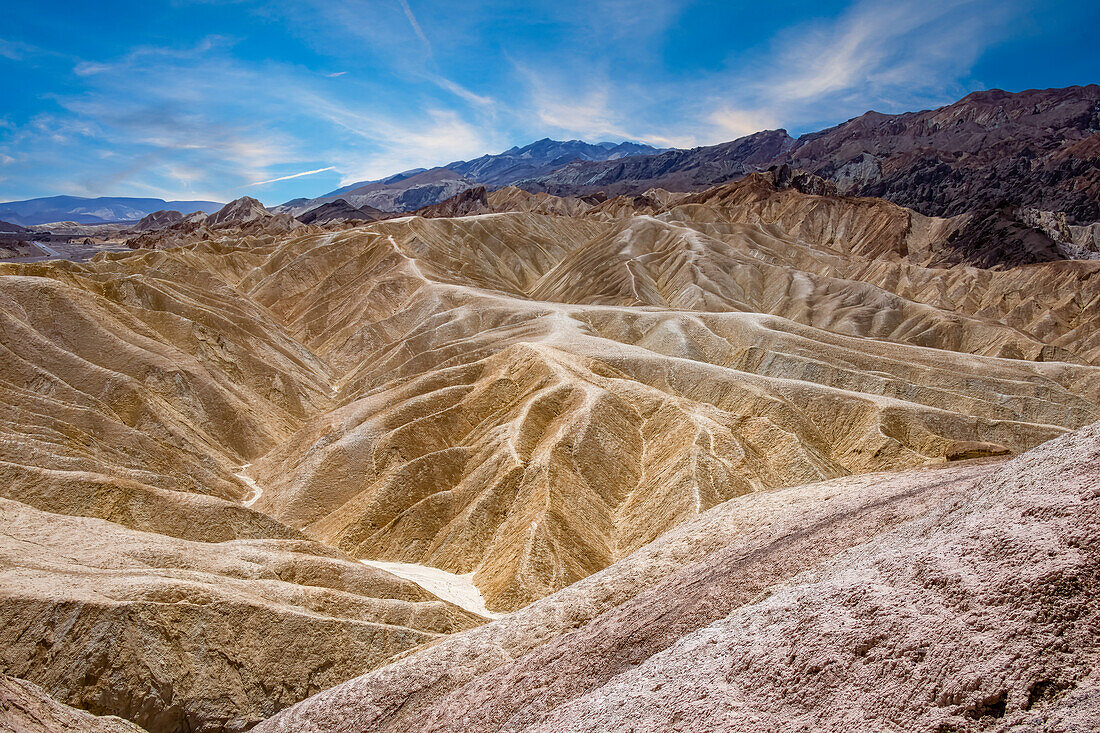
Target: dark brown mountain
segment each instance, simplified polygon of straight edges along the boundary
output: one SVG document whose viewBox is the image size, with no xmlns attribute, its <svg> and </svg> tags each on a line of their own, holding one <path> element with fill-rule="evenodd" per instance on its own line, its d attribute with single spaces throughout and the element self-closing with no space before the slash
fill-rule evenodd
<svg viewBox="0 0 1100 733">
<path fill-rule="evenodd" d="M 801 137 L 779 160 L 837 182 L 842 193 L 881 197 L 928 215 L 948 216 L 981 209 L 1000 209 L 1003 202 L 1018 207 L 1065 212 L 1071 224 L 1100 220 L 1100 86 L 1090 85 L 1012 93 L 999 90 L 976 92 L 951 105 L 934 110 L 893 115 L 870 112 L 835 127 Z"/>
<path fill-rule="evenodd" d="M 952 254 L 946 261 L 951 264 L 968 264 L 984 268 L 1007 267 L 1066 259 L 1057 244 L 1047 233 L 1029 226 L 1020 220 L 1014 207 L 1008 203 L 1002 202 L 998 205 L 989 205 L 956 218 L 964 221 L 947 239 L 944 245 Z"/>
<path fill-rule="evenodd" d="M 527 190 L 545 192 L 561 196 L 581 196 L 599 191 L 611 195 L 640 193 L 651 188 L 662 188 L 675 191 L 692 191 L 705 189 L 716 184 L 740 178 L 751 172 L 768 167 L 769 163 L 792 146 L 794 141 L 785 130 L 771 130 L 757 133 L 722 144 L 685 150 L 671 150 L 657 155 L 637 156 L 602 162 L 576 162 L 563 167 L 546 176 L 520 181 L 516 185 Z"/>
<path fill-rule="evenodd" d="M 163 229 L 179 222 L 183 220 L 184 216 L 181 212 L 172 210 L 160 210 L 149 214 L 142 218 L 134 227 L 132 231 L 137 232 L 153 231 Z"/>
<path fill-rule="evenodd" d="M 487 190 L 484 186 L 479 186 L 467 189 L 439 203 L 421 208 L 412 213 L 427 218 L 444 218 L 473 215 L 490 212 Z"/>
<path fill-rule="evenodd" d="M 337 200 L 325 203 L 304 213 L 297 217 L 302 223 L 319 225 L 347 221 L 361 221 L 365 222 L 374 221 L 392 216 L 366 204 L 358 208 L 353 206 L 343 199 Z"/>
<path fill-rule="evenodd" d="M 637 194 L 655 187 L 676 191 L 696 191 L 783 163 L 833 181 L 841 194 L 879 197 L 936 217 L 981 211 L 980 219 L 1009 208 L 1063 212 L 1070 225 L 1100 220 L 1100 85 L 1011 93 L 999 90 L 976 92 L 951 105 L 933 110 L 892 115 L 870 112 L 834 127 L 793 140 L 783 130 L 763 132 L 718 145 L 604 162 L 573 163 L 544 176 L 519 182 L 520 188 L 563 195 L 577 195 L 603 191 L 610 195 Z"/>
</svg>

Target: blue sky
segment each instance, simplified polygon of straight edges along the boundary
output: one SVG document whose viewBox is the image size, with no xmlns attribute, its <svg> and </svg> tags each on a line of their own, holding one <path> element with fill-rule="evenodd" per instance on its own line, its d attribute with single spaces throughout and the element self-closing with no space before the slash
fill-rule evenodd
<svg viewBox="0 0 1100 733">
<path fill-rule="evenodd" d="M 871 109 L 895 112 L 939 106 L 980 88 L 1015 90 L 1100 82 L 1099 3 L 1092 1 L 1045 3 L 1016 0 L 867 2 L 604 0 L 537 2 L 402 0 L 332 0 L 76 2 L 5 0 L 0 44 L 0 201 L 58 194 L 228 200 L 247 193 L 269 204 L 320 194 L 349 182 L 478 156 L 544 137 L 642 141 L 661 146 L 707 145 L 766 128 L 785 127 L 794 135 L 834 124 Z"/>
</svg>

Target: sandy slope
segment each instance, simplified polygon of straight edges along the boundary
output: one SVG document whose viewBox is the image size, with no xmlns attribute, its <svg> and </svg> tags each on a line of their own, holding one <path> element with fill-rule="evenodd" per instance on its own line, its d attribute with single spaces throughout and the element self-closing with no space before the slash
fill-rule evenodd
<svg viewBox="0 0 1100 733">
<path fill-rule="evenodd" d="M 416 583 L 434 595 L 473 613 L 486 618 L 496 618 L 501 615 L 487 610 L 483 596 L 473 582 L 473 574 L 458 575 L 424 565 L 366 560 L 360 560 L 365 564 L 388 572 Z"/>
</svg>

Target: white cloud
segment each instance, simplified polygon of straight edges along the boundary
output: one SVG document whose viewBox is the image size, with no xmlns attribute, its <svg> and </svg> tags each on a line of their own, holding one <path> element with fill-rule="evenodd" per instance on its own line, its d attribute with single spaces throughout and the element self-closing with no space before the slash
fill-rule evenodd
<svg viewBox="0 0 1100 733">
<path fill-rule="evenodd" d="M 764 130 L 777 128 L 780 124 L 776 118 L 766 111 L 760 110 L 740 110 L 726 107 L 714 110 L 708 117 L 708 121 L 721 130 L 724 136 L 731 139 L 740 137 Z"/>
<path fill-rule="evenodd" d="M 306 101 L 318 116 L 371 144 L 370 150 L 358 153 L 348 149 L 332 155 L 343 159 L 338 167 L 344 183 L 383 177 L 410 168 L 443 165 L 458 159 L 476 157 L 497 145 L 492 132 L 469 122 L 452 110 L 430 109 L 414 119 L 398 119 L 377 113 L 373 110 L 353 107 L 332 99 L 313 94 Z"/>
<path fill-rule="evenodd" d="M 79 61 L 73 69 L 74 73 L 79 76 L 89 76 L 103 73 L 111 71 L 114 68 L 113 65 L 87 61 Z"/>
<path fill-rule="evenodd" d="M 434 99 L 402 100 L 402 108 L 363 90 L 371 88 L 372 79 L 353 75 L 339 89 L 317 86 L 315 72 L 285 64 L 245 64 L 226 53 L 227 43 L 205 43 L 182 50 L 141 47 L 117 59 L 77 63 L 87 92 L 56 98 L 72 119 L 94 123 L 93 136 L 100 147 L 130 152 L 118 160 L 99 158 L 96 174 L 83 177 L 77 174 L 67 187 L 131 189 L 141 187 L 173 190 L 172 196 L 194 196 L 194 190 L 230 192 L 233 187 L 267 185 L 335 169 L 347 180 L 388 175 L 402 169 L 441 164 L 486 153 L 505 143 L 488 123 L 497 103 L 437 74 L 419 76 L 471 105 L 465 114 Z M 283 166 L 328 159 L 339 164 L 289 176 L 272 175 Z M 50 123 L 55 135 L 73 133 Z M 54 145 L 49 155 L 57 158 L 64 146 Z M 38 131 L 38 148 L 43 148 L 44 131 Z M 353 72 L 339 71 L 330 76 L 343 76 Z"/>
<path fill-rule="evenodd" d="M 1013 2 L 995 3 L 978 0 L 927 0 L 885 3 L 860 1 L 833 22 L 797 25 L 776 37 L 766 57 L 732 72 L 727 83 L 733 93 L 718 101 L 707 119 L 722 129 L 730 129 L 729 120 L 752 120 L 795 127 L 862 113 L 871 108 L 888 113 L 944 103 L 962 94 L 964 79 L 981 53 L 1005 31 L 1006 23 L 1019 8 Z"/>
<path fill-rule="evenodd" d="M 25 42 L 5 39 L 0 38 L 0 58 L 5 58 L 14 61 L 20 61 L 29 56 L 52 55 L 56 55 L 57 52 L 52 51 L 48 51 L 42 48 Z"/>
<path fill-rule="evenodd" d="M 897 112 L 948 103 L 968 91 L 967 75 L 980 55 L 1007 32 L 1009 20 L 1020 10 L 1020 0 L 905 0 L 890 2 L 859 0 L 833 20 L 795 23 L 755 49 L 738 52 L 725 67 L 688 76 L 658 68 L 647 79 L 621 60 L 621 45 L 652 49 L 660 40 L 644 41 L 640 27 L 619 43 L 611 35 L 588 55 L 579 56 L 585 63 L 536 64 L 521 56 L 512 62 L 529 99 L 526 112 L 536 133 L 635 139 L 657 145 L 680 147 L 721 142 L 765 129 L 784 127 L 796 130 L 814 129 L 870 110 Z M 586 17 L 576 22 L 597 27 L 612 17 L 628 23 L 632 3 L 594 3 L 593 10 L 608 14 L 597 20 Z M 658 29 L 682 12 L 682 3 L 668 2 L 659 9 Z M 578 10 L 568 3 L 562 13 Z"/>
<path fill-rule="evenodd" d="M 330 162 L 346 183 L 474 157 L 542 137 L 636 140 L 670 148 L 716 143 L 769 127 L 814 128 L 874 108 L 888 112 L 943 103 L 974 87 L 967 77 L 980 53 L 999 38 L 1020 0 L 907 0 L 885 3 L 860 0 L 834 20 L 798 23 L 751 48 L 730 29 L 730 59 L 709 71 L 669 69 L 662 54 L 689 0 L 560 0 L 554 3 L 520 4 L 491 0 L 461 4 L 412 0 L 368 4 L 362 0 L 275 0 L 242 4 L 240 13 L 280 22 L 325 61 L 310 68 L 275 61 L 245 61 L 233 40 L 213 35 L 185 47 L 138 46 L 117 57 L 90 59 L 54 58 L 67 72 L 65 92 L 47 97 L 61 109 L 0 128 L 0 157 L 9 178 L 24 176 L 101 194 L 156 189 L 176 199 L 289 180 L 285 170 L 319 171 Z M 31 52 L 0 41 L 0 57 Z"/>
<path fill-rule="evenodd" d="M 582 87 L 573 75 L 537 73 L 525 65 L 513 62 L 514 67 L 520 80 L 524 83 L 529 99 L 530 109 L 520 111 L 529 115 L 536 124 L 537 136 L 546 131 L 555 135 L 577 137 L 595 142 L 607 139 L 639 141 L 662 147 L 689 147 L 695 144 L 696 137 L 690 132 L 682 132 L 649 124 L 625 100 L 637 100 L 644 95 L 632 85 L 618 85 L 605 78 L 601 79 L 592 73 L 584 78 Z"/>
</svg>

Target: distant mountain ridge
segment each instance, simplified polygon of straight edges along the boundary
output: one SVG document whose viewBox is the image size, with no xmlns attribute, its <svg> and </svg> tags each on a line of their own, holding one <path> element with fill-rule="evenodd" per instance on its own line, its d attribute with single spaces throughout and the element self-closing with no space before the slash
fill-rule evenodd
<svg viewBox="0 0 1100 733">
<path fill-rule="evenodd" d="M 758 132 L 729 142 L 686 150 L 675 149 L 651 155 L 640 155 L 622 159 L 597 162 L 574 162 L 540 177 L 519 180 L 514 184 L 527 190 L 565 196 L 579 196 L 601 191 L 611 196 L 632 193 L 640 193 L 651 188 L 661 188 L 674 191 L 694 191 L 739 178 L 766 167 L 775 159 L 794 145 L 795 141 L 784 129 Z"/>
<path fill-rule="evenodd" d="M 447 168 L 437 168 L 395 175 L 378 181 L 349 185 L 329 194 L 313 199 L 294 199 L 271 209 L 275 212 L 300 216 L 323 205 L 342 200 L 355 209 L 375 209 L 385 212 L 401 212 L 410 211 L 440 202 L 475 185 L 472 181 Z"/>
<path fill-rule="evenodd" d="M 368 205 L 386 211 L 410 211 L 442 202 L 463 191 L 482 184 L 489 190 L 510 186 L 566 197 L 586 196 L 600 192 L 609 196 L 641 194 L 652 188 L 692 193 L 782 164 L 810 172 L 836 184 L 839 194 L 880 197 L 934 217 L 981 211 L 983 216 L 1008 208 L 1027 220 L 1064 217 L 1066 225 L 1087 225 L 1100 219 L 1100 86 L 1094 85 L 1013 92 L 998 90 L 979 91 L 938 109 L 892 114 L 871 111 L 833 127 L 793 138 L 784 130 L 767 130 L 724 143 L 690 149 L 658 150 L 634 143 L 591 143 L 544 139 L 525 146 L 430 170 L 416 169 L 377 181 L 352 184 L 320 198 L 296 200 L 276 209 L 298 214 L 341 196 L 354 206 Z"/>
<path fill-rule="evenodd" d="M 632 156 L 664 152 L 657 148 L 633 142 L 608 142 L 590 143 L 579 140 L 558 141 L 546 138 L 522 147 L 514 147 L 496 155 L 486 155 L 467 161 L 456 161 L 434 169 L 413 169 L 378 180 L 352 183 L 313 199 L 302 198 L 289 201 L 271 210 L 299 215 L 326 203 L 342 199 L 355 208 L 369 207 L 388 212 L 405 212 L 440 203 L 465 190 L 480 185 L 499 188 L 525 178 L 546 174 L 560 167 L 576 161 L 613 161 Z"/>
<path fill-rule="evenodd" d="M 782 130 L 757 133 L 723 144 L 612 161 L 572 163 L 549 173 L 515 182 L 521 188 L 564 196 L 582 195 L 602 191 L 609 195 L 638 194 L 655 187 L 679 191 L 699 191 L 758 170 L 785 164 L 816 174 L 836 184 L 840 194 L 879 197 L 932 216 L 950 216 L 971 211 L 1000 209 L 1005 203 L 1026 210 L 1064 212 L 1069 225 L 1100 220 L 1100 85 L 1016 92 L 997 90 L 975 92 L 952 104 L 937 109 L 891 115 L 872 111 L 836 126 L 793 139 Z"/>
<path fill-rule="evenodd" d="M 931 216 L 949 216 L 981 208 L 995 207 L 1007 200 L 1016 206 L 1065 212 L 1072 224 L 1100 220 L 1100 85 L 1091 85 L 1010 93 L 999 89 L 971 93 L 957 102 L 936 109 L 892 115 L 870 112 L 831 128 L 802 136 L 778 161 L 836 181 L 842 193 L 883 198 Z"/>
<path fill-rule="evenodd" d="M 208 201 L 167 201 L 156 198 L 107 197 L 87 198 L 63 195 L 0 203 L 0 219 L 24 226 L 64 221 L 89 224 L 138 221 L 149 214 L 164 210 L 176 210 L 186 215 L 197 211 L 214 212 L 225 204 Z"/>
<path fill-rule="evenodd" d="M 468 161 L 458 161 L 444 166 L 478 183 L 493 187 L 508 185 L 518 180 L 569 164 L 575 161 L 612 161 L 631 156 L 646 155 L 664 152 L 651 146 L 630 142 L 615 143 L 603 142 L 593 144 L 579 140 L 559 141 L 545 138 L 523 147 L 516 147 L 497 155 L 487 155 Z"/>
</svg>

